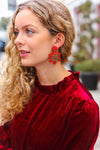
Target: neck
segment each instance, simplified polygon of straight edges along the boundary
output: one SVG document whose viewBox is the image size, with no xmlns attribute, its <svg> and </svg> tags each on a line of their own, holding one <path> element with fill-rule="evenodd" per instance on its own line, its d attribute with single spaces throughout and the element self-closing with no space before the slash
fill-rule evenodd
<svg viewBox="0 0 100 150">
<path fill-rule="evenodd" d="M 56 84 L 60 81 L 64 79 L 65 77 L 70 75 L 71 73 L 66 70 L 63 65 L 59 62 L 58 63 L 54 65 L 54 64 L 49 63 L 49 65 L 45 66 L 47 65 L 43 66 L 45 65 L 42 66 L 38 65 L 40 66 L 36 66 L 37 74 L 39 81 L 41 84 L 42 85 L 51 85 Z"/>
</svg>

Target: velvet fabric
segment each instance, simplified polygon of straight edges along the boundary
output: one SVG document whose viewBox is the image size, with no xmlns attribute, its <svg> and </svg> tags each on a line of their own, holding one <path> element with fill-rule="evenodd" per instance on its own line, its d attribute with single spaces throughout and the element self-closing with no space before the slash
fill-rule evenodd
<svg viewBox="0 0 100 150">
<path fill-rule="evenodd" d="M 99 129 L 99 108 L 97 104 L 93 99 L 93 98 L 87 89 L 83 85 L 79 80 L 79 72 L 73 73 L 55 85 L 47 86 L 41 85 L 37 78 L 35 82 L 35 86 L 32 99 L 23 112 L 17 115 L 13 118 L 12 122 L 7 123 L 3 126 L 0 127 L 0 150 L 93 150 L 93 148 L 97 138 Z"/>
</svg>

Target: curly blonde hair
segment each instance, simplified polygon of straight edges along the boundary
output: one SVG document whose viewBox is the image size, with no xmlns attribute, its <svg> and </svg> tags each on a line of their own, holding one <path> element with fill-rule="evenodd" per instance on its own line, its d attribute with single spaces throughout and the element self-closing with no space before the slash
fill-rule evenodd
<svg viewBox="0 0 100 150">
<path fill-rule="evenodd" d="M 14 43 L 15 38 L 14 33 L 14 24 L 16 16 L 22 9 L 27 8 L 31 10 L 40 20 L 43 25 L 49 30 L 51 34 L 55 36 L 59 32 L 63 33 L 65 37 L 65 41 L 61 48 L 59 50 L 61 53 L 61 62 L 63 63 L 67 62 L 68 58 L 68 57 L 71 53 L 71 50 L 72 46 L 75 36 L 75 34 L 73 22 L 70 14 L 69 11 L 62 3 L 55 0 L 32 0 L 23 3 L 19 5 L 14 15 L 13 16 L 11 23 L 8 29 L 9 29 L 9 38 L 10 40 L 5 49 L 7 55 L 5 68 L 0 78 L 0 106 L 1 124 L 3 124 L 7 122 L 12 120 L 15 114 L 22 112 L 26 105 L 30 102 L 32 95 L 34 86 L 34 82 L 36 75 L 36 69 L 33 67 L 23 67 L 21 64 L 19 53 L 15 44 Z"/>
</svg>

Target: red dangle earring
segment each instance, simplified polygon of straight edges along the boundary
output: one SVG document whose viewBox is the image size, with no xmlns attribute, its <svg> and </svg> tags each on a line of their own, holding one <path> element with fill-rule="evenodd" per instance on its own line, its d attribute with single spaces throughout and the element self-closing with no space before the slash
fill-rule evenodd
<svg viewBox="0 0 100 150">
<path fill-rule="evenodd" d="M 49 56 L 49 62 L 53 62 L 54 65 L 55 63 L 56 65 L 57 61 L 61 61 L 61 53 L 59 53 L 57 52 L 58 48 L 57 46 L 53 46 L 52 51 L 51 55 L 50 53 Z"/>
</svg>

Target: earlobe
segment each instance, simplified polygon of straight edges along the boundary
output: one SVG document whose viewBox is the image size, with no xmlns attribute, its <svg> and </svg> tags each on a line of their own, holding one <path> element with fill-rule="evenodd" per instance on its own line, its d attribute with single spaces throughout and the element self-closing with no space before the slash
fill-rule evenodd
<svg viewBox="0 0 100 150">
<path fill-rule="evenodd" d="M 56 43 L 55 43 L 58 48 L 62 46 L 63 45 L 65 41 L 65 37 L 63 33 L 58 33 L 56 36 Z"/>
</svg>

